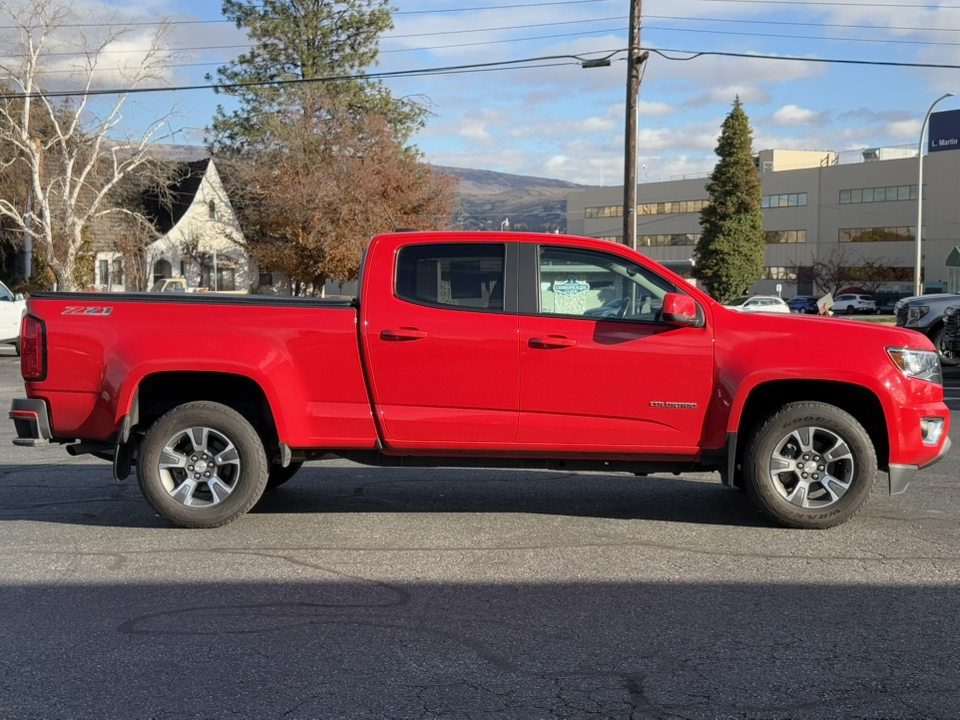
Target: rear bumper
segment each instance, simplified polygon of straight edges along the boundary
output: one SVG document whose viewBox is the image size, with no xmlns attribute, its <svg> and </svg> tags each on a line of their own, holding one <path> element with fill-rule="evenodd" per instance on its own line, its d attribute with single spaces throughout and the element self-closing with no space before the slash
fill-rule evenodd
<svg viewBox="0 0 960 720">
<path fill-rule="evenodd" d="M 43 400 L 31 399 L 13 399 L 9 413 L 9 416 L 14 422 L 17 433 L 17 437 L 12 440 L 14 445 L 33 447 L 48 444 L 52 436 L 47 406 Z"/>
</svg>

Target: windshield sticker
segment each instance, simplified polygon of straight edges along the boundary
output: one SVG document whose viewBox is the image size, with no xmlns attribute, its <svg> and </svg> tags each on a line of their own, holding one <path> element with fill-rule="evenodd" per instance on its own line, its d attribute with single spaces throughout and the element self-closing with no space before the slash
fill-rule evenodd
<svg viewBox="0 0 960 720">
<path fill-rule="evenodd" d="M 555 282 L 553 288 L 554 292 L 562 295 L 569 296 L 578 295 L 588 291 L 590 287 L 589 283 L 577 279 L 571 275 L 565 280 Z"/>
</svg>

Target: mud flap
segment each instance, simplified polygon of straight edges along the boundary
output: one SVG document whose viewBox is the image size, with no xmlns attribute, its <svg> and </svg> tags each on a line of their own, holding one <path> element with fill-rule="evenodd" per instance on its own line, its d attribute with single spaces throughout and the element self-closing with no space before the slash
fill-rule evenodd
<svg viewBox="0 0 960 720">
<path fill-rule="evenodd" d="M 133 443 L 129 442 L 129 438 L 131 425 L 131 420 L 129 415 L 123 417 L 121 428 L 117 435 L 114 451 L 113 469 L 115 479 L 120 483 L 129 476 L 131 472 L 133 463 Z"/>
</svg>

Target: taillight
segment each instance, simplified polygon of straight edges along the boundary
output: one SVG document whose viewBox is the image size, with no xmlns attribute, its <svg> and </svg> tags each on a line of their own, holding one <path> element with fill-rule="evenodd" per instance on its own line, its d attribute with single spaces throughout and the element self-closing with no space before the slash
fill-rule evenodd
<svg viewBox="0 0 960 720">
<path fill-rule="evenodd" d="M 46 374 L 45 341 L 45 328 L 41 321 L 29 315 L 25 315 L 22 321 L 20 337 L 21 365 L 21 374 L 24 380 L 43 380 Z"/>
</svg>

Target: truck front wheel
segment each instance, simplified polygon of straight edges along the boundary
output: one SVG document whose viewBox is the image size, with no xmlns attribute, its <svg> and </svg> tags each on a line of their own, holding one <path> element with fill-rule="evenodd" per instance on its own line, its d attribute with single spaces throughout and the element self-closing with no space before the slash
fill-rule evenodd
<svg viewBox="0 0 960 720">
<path fill-rule="evenodd" d="M 932 335 L 931 340 L 935 347 L 939 357 L 941 365 L 949 367 L 957 366 L 960 362 L 951 349 L 944 344 L 945 327 L 942 326 Z"/>
<path fill-rule="evenodd" d="M 214 402 L 198 401 L 181 405 L 166 413 L 149 428 L 140 447 L 137 462 L 138 481 L 144 497 L 157 513 L 176 525 L 193 528 L 212 528 L 228 523 L 245 513 L 259 500 L 266 486 L 268 475 L 267 459 L 261 438 L 247 420 L 231 408 Z"/>
<path fill-rule="evenodd" d="M 744 485 L 749 497 L 762 510 L 783 525 L 790 527 L 821 529 L 839 525 L 854 516 L 865 504 L 875 483 L 877 468 L 876 454 L 868 434 L 855 418 L 835 406 L 818 402 L 798 402 L 787 404 L 758 423 L 748 438 L 743 459 Z"/>
</svg>

